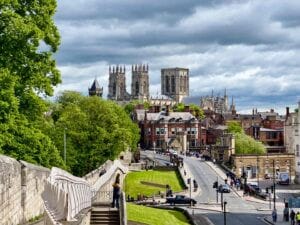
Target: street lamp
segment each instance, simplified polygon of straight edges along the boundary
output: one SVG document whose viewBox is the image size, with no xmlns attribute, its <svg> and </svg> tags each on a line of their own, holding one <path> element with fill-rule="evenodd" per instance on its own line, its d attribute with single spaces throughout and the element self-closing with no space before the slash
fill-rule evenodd
<svg viewBox="0 0 300 225">
<path fill-rule="evenodd" d="M 223 205 L 224 204 L 223 210 L 224 208 L 223 212 L 224 216 L 224 225 L 226 225 L 226 207 L 227 201 L 224 201 Z"/>
</svg>

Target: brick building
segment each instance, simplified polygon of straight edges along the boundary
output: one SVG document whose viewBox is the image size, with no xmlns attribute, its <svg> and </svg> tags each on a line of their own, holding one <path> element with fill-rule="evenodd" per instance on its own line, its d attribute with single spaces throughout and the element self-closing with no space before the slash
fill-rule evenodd
<svg viewBox="0 0 300 225">
<path fill-rule="evenodd" d="M 189 112 L 170 112 L 167 106 L 162 112 L 159 106 L 155 106 L 157 107 L 153 107 L 148 111 L 141 109 L 136 111 L 136 120 L 138 121 L 141 131 L 141 147 L 146 149 L 165 150 L 169 148 L 172 148 L 178 151 L 183 152 L 191 150 L 199 150 L 202 146 L 206 144 L 206 133 L 205 128 L 201 127 L 198 119 Z"/>
</svg>

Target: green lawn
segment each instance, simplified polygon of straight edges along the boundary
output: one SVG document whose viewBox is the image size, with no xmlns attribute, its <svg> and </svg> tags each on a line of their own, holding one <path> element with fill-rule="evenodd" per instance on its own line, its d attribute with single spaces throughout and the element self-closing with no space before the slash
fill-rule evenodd
<svg viewBox="0 0 300 225">
<path fill-rule="evenodd" d="M 178 172 L 172 170 L 170 171 L 148 170 L 149 171 L 133 172 L 130 173 L 126 176 L 125 181 L 125 190 L 126 196 L 129 195 L 135 198 L 136 199 L 138 194 L 142 194 L 149 197 L 153 195 L 154 194 L 158 194 L 158 191 L 164 192 L 165 194 L 166 188 L 155 187 L 150 185 L 141 184 L 141 181 L 151 182 L 164 185 L 169 184 L 173 192 L 175 192 L 182 191 L 184 186 L 182 181 Z"/>
<path fill-rule="evenodd" d="M 133 221 L 140 222 L 145 224 L 154 225 L 186 225 L 190 224 L 184 214 L 175 210 L 169 210 L 153 208 L 139 205 L 136 205 L 131 203 L 127 203 L 127 212 L 128 220 Z"/>
</svg>

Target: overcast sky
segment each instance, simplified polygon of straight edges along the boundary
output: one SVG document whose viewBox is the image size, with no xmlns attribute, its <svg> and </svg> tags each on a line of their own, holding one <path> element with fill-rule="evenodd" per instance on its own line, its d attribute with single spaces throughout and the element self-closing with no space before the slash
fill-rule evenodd
<svg viewBox="0 0 300 225">
<path fill-rule="evenodd" d="M 56 93 L 62 90 L 75 90 L 87 95 L 88 88 L 96 77 L 104 90 L 104 95 L 106 99 L 108 87 L 108 66 L 116 64 L 125 65 L 127 69 L 127 91 L 130 92 L 131 75 L 130 70 L 132 64 L 144 63 L 149 64 L 150 80 L 150 94 L 155 95 L 160 92 L 160 69 L 168 67 L 184 67 L 190 69 L 190 95 L 199 105 L 199 96 L 210 95 L 212 90 L 217 94 L 223 94 L 226 87 L 229 97 L 234 96 L 238 112 L 250 111 L 254 108 L 263 111 L 272 108 L 282 113 L 287 105 L 294 109 L 300 97 L 300 0 L 262 0 L 242 1 L 218 0 L 105 0 L 64 0 L 59 2 L 55 21 L 60 31 L 61 37 L 61 44 L 59 52 L 56 56 L 58 66 L 62 74 L 62 84 L 56 88 Z"/>
</svg>

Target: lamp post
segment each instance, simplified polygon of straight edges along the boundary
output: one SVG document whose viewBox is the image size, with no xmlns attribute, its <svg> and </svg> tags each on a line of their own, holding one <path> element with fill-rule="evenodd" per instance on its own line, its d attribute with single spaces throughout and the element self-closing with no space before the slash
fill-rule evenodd
<svg viewBox="0 0 300 225">
<path fill-rule="evenodd" d="M 275 185 L 275 160 L 273 160 L 273 195 L 274 193 L 273 197 L 274 211 L 276 208 L 276 201 L 275 188 L 276 190 Z"/>
<path fill-rule="evenodd" d="M 227 201 L 224 201 L 223 213 L 224 215 L 224 225 L 226 225 L 226 207 Z"/>
<path fill-rule="evenodd" d="M 64 128 L 64 161 L 66 165 L 66 132 L 67 128 Z"/>
</svg>

